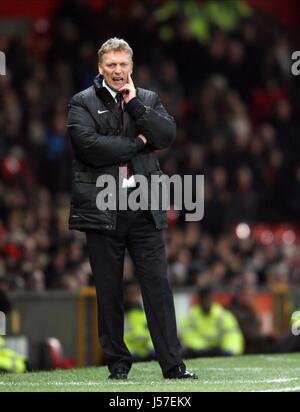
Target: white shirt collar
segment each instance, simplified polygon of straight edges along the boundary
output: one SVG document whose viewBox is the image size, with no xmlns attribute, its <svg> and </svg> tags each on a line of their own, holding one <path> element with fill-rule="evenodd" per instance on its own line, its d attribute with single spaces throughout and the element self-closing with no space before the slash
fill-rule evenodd
<svg viewBox="0 0 300 412">
<path fill-rule="evenodd" d="M 107 84 L 105 80 L 106 79 L 103 79 L 102 86 L 108 89 L 108 90 L 114 99 L 116 99 L 117 92 L 110 88 Z"/>
</svg>

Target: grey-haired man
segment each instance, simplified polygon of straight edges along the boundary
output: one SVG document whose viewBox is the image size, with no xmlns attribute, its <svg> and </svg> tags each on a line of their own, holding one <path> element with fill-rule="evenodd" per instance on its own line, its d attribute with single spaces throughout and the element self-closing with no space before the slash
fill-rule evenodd
<svg viewBox="0 0 300 412">
<path fill-rule="evenodd" d="M 98 306 L 99 334 L 100 342 L 112 379 L 126 379 L 132 364 L 132 357 L 123 341 L 124 323 L 124 314 L 122 288 L 124 257 L 126 248 L 133 261 L 141 286 L 143 300 L 149 328 L 157 358 L 165 378 L 198 378 L 195 374 L 187 371 L 181 357 L 181 347 L 177 337 L 175 313 L 172 293 L 167 278 L 167 263 L 163 233 L 163 229 L 167 228 L 166 211 L 161 209 L 152 211 L 150 205 L 147 210 L 119 210 L 117 201 L 116 209 L 99 210 L 96 201 L 99 190 L 96 186 L 97 178 L 102 175 L 111 175 L 117 180 L 120 190 L 133 191 L 137 185 L 133 175 L 143 175 L 149 182 L 152 174 L 158 175 L 162 174 L 155 150 L 169 147 L 175 139 L 176 127 L 173 119 L 167 112 L 156 93 L 151 91 L 135 87 L 131 77 L 133 68 L 132 51 L 128 43 L 121 39 L 113 38 L 105 42 L 98 51 L 99 63 L 99 74 L 91 87 L 75 95 L 69 103 L 68 128 L 74 151 L 73 179 L 70 218 L 70 228 L 85 231 L 90 261 L 96 287 Z"/>
</svg>

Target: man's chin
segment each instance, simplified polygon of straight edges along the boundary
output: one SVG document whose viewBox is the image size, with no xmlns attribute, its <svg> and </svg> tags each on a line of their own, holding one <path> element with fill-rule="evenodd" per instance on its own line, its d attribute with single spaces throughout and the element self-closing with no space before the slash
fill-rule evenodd
<svg viewBox="0 0 300 412">
<path fill-rule="evenodd" d="M 123 85 L 117 86 L 113 85 L 109 85 L 109 86 L 113 91 L 118 92 L 119 90 L 122 86 Z"/>
</svg>

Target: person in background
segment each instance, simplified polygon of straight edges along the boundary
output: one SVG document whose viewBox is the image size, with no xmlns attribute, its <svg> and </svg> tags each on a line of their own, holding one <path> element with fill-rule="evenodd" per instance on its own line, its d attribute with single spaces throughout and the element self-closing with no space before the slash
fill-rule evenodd
<svg viewBox="0 0 300 412">
<path fill-rule="evenodd" d="M 25 372 L 28 368 L 28 364 L 25 357 L 17 353 L 11 349 L 6 347 L 4 337 L 0 334 L 0 373 L 9 372 L 21 373 Z M 3 320 L 5 323 L 5 318 L 11 310 L 12 306 L 9 296 L 7 292 L 7 280 L 5 276 L 1 275 L 0 280 L 0 324 Z"/>
<path fill-rule="evenodd" d="M 182 344 L 184 347 L 184 358 L 190 358 L 204 356 L 224 356 L 239 355 L 244 352 L 244 338 L 240 329 L 237 321 L 233 314 L 218 304 L 213 303 L 213 297 L 214 291 L 211 286 L 204 286 L 198 290 L 198 304 L 194 305 L 182 319 L 180 327 L 180 336 Z"/>
<path fill-rule="evenodd" d="M 252 287 L 246 286 L 242 286 L 235 291 L 231 304 L 227 307 L 235 316 L 243 333 L 245 340 L 245 354 L 270 354 L 279 353 L 300 352 L 300 336 L 297 331 L 300 323 L 297 317 L 292 317 L 291 324 L 291 332 L 287 332 L 279 334 L 275 331 L 268 334 L 264 334 L 261 329 L 261 324 L 255 306 L 255 298 L 256 290 Z M 291 333 L 295 330 L 295 334 Z"/>
<path fill-rule="evenodd" d="M 141 295 L 138 283 L 136 279 L 133 278 L 127 281 L 124 286 L 124 309 L 125 313 L 124 336 L 125 343 L 133 358 L 133 361 L 147 361 L 155 358 L 155 354 L 149 331 L 145 313 L 141 301 Z"/>
<path fill-rule="evenodd" d="M 243 333 L 245 340 L 245 353 L 250 354 L 258 353 L 262 351 L 264 346 L 270 347 L 274 342 L 274 336 L 266 336 L 262 334 L 261 329 L 260 321 L 255 309 L 255 293 L 254 288 L 242 286 L 235 291 L 231 302 L 228 308 L 235 316 Z"/>
</svg>

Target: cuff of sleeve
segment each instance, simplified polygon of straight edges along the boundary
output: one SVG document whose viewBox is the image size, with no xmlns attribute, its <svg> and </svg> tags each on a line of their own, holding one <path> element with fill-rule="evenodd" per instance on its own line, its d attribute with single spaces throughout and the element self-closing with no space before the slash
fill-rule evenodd
<svg viewBox="0 0 300 412">
<path fill-rule="evenodd" d="M 135 97 L 129 101 L 126 105 L 128 111 L 132 117 L 136 120 L 137 120 L 145 113 L 146 109 L 146 108 L 140 100 L 136 97 Z"/>
</svg>

